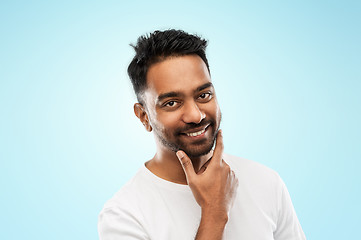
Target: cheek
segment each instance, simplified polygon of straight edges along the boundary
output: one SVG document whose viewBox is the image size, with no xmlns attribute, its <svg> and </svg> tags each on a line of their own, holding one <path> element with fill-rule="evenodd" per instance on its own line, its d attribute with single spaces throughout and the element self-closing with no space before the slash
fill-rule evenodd
<svg viewBox="0 0 361 240">
<path fill-rule="evenodd" d="M 213 102 L 211 103 L 213 104 L 208 105 L 206 109 L 206 115 L 208 112 L 209 117 L 215 118 L 219 118 L 221 114 L 219 106 L 217 102 L 215 101 Z"/>
<path fill-rule="evenodd" d="M 171 128 L 176 126 L 178 124 L 181 117 L 181 114 L 178 112 L 161 112 L 163 113 L 158 113 L 156 117 L 158 123 L 159 122 L 167 131 L 167 128 Z"/>
</svg>

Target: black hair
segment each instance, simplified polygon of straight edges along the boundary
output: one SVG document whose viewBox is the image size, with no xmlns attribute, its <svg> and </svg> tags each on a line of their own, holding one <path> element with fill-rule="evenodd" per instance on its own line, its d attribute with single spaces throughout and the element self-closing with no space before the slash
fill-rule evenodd
<svg viewBox="0 0 361 240">
<path fill-rule="evenodd" d="M 160 31 L 155 31 L 147 35 L 140 36 L 137 41 L 136 45 L 131 45 L 134 49 L 136 54 L 128 67 L 128 74 L 132 83 L 133 87 L 139 103 L 143 104 L 142 94 L 147 86 L 146 76 L 149 68 L 151 65 L 164 60 L 169 57 L 173 57 L 196 54 L 203 60 L 209 72 L 209 64 L 205 52 L 207 45 L 207 41 L 196 35 L 189 34 L 181 30 L 177 30 L 171 29 L 172 30 Z"/>
</svg>

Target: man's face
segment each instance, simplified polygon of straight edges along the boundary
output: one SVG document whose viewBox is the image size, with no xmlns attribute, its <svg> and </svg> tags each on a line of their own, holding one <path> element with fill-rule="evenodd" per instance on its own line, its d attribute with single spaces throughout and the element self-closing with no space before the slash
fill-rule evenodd
<svg viewBox="0 0 361 240">
<path fill-rule="evenodd" d="M 180 149 L 184 151 L 191 157 L 198 157 L 207 154 L 212 149 L 221 119 L 221 113 L 216 98 L 214 89 L 206 66 L 202 59 L 196 55 L 188 55 L 177 57 L 171 57 L 150 67 L 147 74 L 147 88 L 144 94 L 145 105 L 151 126 L 159 143 L 168 150 L 175 151 Z"/>
</svg>

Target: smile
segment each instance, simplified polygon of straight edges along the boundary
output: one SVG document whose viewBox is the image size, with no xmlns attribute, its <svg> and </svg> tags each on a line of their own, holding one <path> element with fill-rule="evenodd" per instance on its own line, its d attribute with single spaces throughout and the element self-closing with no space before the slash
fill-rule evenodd
<svg viewBox="0 0 361 240">
<path fill-rule="evenodd" d="M 192 130 L 196 132 L 184 132 L 183 134 L 189 137 L 193 137 L 191 138 L 198 137 L 196 138 L 204 136 L 206 133 L 210 124 L 208 124 L 204 126 L 203 126 L 201 130 L 200 128 Z"/>
<path fill-rule="evenodd" d="M 205 131 L 205 129 L 201 130 L 197 132 L 191 133 L 186 133 L 187 136 L 195 137 L 200 135 L 204 133 Z"/>
</svg>

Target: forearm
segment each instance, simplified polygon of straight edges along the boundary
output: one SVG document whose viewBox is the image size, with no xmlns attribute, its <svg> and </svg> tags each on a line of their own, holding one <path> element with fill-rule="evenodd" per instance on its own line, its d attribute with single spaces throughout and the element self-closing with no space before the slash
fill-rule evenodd
<svg viewBox="0 0 361 240">
<path fill-rule="evenodd" d="M 202 210 L 202 215 L 200 223 L 195 240 L 222 240 L 223 234 L 228 218 L 227 214 L 220 213 L 218 212 Z"/>
<path fill-rule="evenodd" d="M 205 163 L 206 167 L 203 171 L 195 172 L 191 159 L 181 150 L 176 153 L 184 171 L 188 184 L 197 202 L 202 210 L 201 220 L 195 240 L 222 240 L 225 227 L 228 220 L 228 213 L 235 197 L 238 186 L 238 180 L 231 168 L 222 158 L 223 150 L 223 143 L 221 131 L 218 131 L 216 145 L 212 158 Z"/>
</svg>

